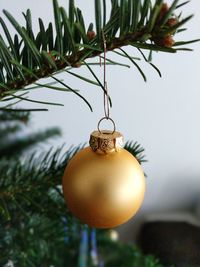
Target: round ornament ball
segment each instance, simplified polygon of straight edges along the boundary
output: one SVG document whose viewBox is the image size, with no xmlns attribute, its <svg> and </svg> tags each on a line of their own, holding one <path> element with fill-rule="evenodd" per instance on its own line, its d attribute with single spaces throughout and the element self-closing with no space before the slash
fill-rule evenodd
<svg viewBox="0 0 200 267">
<path fill-rule="evenodd" d="M 145 189 L 145 178 L 141 167 L 136 158 L 126 150 L 122 148 L 123 144 L 123 137 L 119 132 L 101 131 L 95 131 L 91 134 L 90 141 L 90 146 L 79 151 L 69 162 L 65 170 L 63 178 L 63 193 L 68 208 L 78 219 L 92 227 L 101 228 L 112 228 L 122 224 L 129 220 L 137 212 L 141 205 L 144 197 Z"/>
</svg>

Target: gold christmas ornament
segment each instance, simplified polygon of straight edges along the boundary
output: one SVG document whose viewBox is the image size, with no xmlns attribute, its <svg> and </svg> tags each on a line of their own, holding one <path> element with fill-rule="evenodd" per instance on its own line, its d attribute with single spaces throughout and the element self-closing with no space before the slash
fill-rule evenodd
<svg viewBox="0 0 200 267">
<path fill-rule="evenodd" d="M 141 205 L 144 197 L 145 187 L 145 177 L 140 165 L 137 160 L 133 155 L 123 148 L 123 138 L 122 134 L 116 131 L 114 122 L 109 115 L 109 98 L 106 79 L 106 45 L 104 33 L 102 32 L 103 43 L 104 47 L 104 108 L 105 116 L 98 122 L 98 131 L 94 131 L 90 137 L 90 146 L 83 149 L 76 154 L 69 162 L 65 170 L 63 178 L 63 192 L 66 203 L 70 211 L 83 222 L 92 227 L 101 228 L 112 228 L 124 223 L 130 219 L 137 212 Z M 112 122 L 114 127 L 113 131 L 104 130 L 100 131 L 100 123 L 104 120 L 108 120 Z"/>
<path fill-rule="evenodd" d="M 90 141 L 90 146 L 83 149 L 76 154 L 69 162 L 65 170 L 63 178 L 63 192 L 68 207 L 71 212 L 83 222 L 92 227 L 101 228 L 112 228 L 124 223 L 130 219 L 137 211 L 141 205 L 143 200 L 145 189 L 145 177 L 139 163 L 133 155 L 126 150 L 122 148 L 122 143 L 123 137 L 119 132 L 103 131 L 96 131 L 91 134 Z"/>
</svg>

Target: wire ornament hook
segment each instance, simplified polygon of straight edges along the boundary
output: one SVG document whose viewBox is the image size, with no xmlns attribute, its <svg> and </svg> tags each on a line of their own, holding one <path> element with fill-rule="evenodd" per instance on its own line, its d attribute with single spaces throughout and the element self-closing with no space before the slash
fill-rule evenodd
<svg viewBox="0 0 200 267">
<path fill-rule="evenodd" d="M 106 77 L 106 57 L 107 47 L 105 35 L 103 29 L 102 31 L 103 49 L 103 79 L 104 93 L 103 97 L 104 109 L 104 115 L 106 115 L 102 118 L 100 120 L 98 124 L 98 130 L 101 134 L 102 133 L 99 127 L 101 122 L 106 119 L 106 120 L 110 120 L 113 124 L 114 128 L 113 133 L 115 132 L 116 128 L 115 123 L 110 117 L 110 105 L 109 100 L 108 87 Z M 100 62 L 100 66 L 102 66 L 101 56 L 100 58 L 99 56 Z"/>
<path fill-rule="evenodd" d="M 103 80 L 105 92 L 104 93 L 104 110 L 105 116 L 108 120 L 109 119 L 110 113 L 109 97 L 108 92 L 108 88 L 106 78 L 106 56 L 107 48 L 105 36 L 103 29 L 102 32 L 102 36 L 103 42 L 104 54 L 103 63 L 104 73 L 103 71 L 104 82 Z"/>
</svg>

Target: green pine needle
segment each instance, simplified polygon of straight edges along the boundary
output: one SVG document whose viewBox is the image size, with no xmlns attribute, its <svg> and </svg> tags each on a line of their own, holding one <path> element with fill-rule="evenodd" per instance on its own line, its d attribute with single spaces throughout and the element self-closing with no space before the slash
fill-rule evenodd
<svg viewBox="0 0 200 267">
<path fill-rule="evenodd" d="M 156 0 L 154 4 L 149 0 L 119 0 L 112 0 L 110 14 L 108 18 L 108 5 L 106 0 L 94 0 L 94 7 L 95 21 L 86 25 L 83 13 L 75 4 L 74 0 L 69 0 L 68 13 L 64 7 L 59 6 L 58 0 L 52 0 L 54 16 L 54 26 L 51 21 L 46 28 L 42 18 L 39 18 L 39 32 L 34 32 L 32 26 L 32 15 L 29 9 L 23 13 L 25 21 L 25 26 L 20 25 L 18 21 L 8 11 L 4 10 L 3 13 L 17 32 L 12 38 L 9 28 L 1 16 L 0 23 L 5 37 L 0 36 L 0 90 L 1 100 L 9 95 L 21 90 L 38 82 L 42 78 L 51 77 L 69 68 L 74 68 L 85 65 L 98 65 L 95 63 L 86 63 L 86 59 L 101 56 L 103 51 L 102 32 L 104 33 L 106 40 L 107 51 L 114 51 L 117 49 L 121 49 L 123 56 L 130 60 L 146 82 L 146 76 L 144 71 L 137 63 L 134 55 L 129 55 L 122 47 L 130 45 L 140 49 L 142 56 L 145 62 L 149 63 L 141 50 L 148 50 L 152 56 L 152 51 L 171 53 L 175 53 L 178 51 L 190 51 L 192 49 L 180 46 L 188 45 L 199 41 L 199 39 L 182 41 L 176 42 L 171 48 L 164 45 L 157 45 L 156 41 L 173 33 L 175 39 L 177 33 L 187 30 L 183 26 L 191 20 L 192 16 L 181 19 L 177 16 L 179 20 L 174 26 L 168 26 L 168 19 L 176 17 L 175 11 L 190 2 L 186 1 L 182 3 L 178 0 L 174 0 L 162 18 L 160 13 L 165 0 Z M 96 81 L 92 81 L 87 77 L 82 77 L 81 75 L 71 74 L 75 77 L 99 86 L 104 90 L 99 78 L 89 69 Z M 107 64 L 128 67 L 128 65 L 121 62 L 116 62 L 111 58 L 107 60 Z M 65 86 L 65 91 L 70 90 L 83 99 L 91 109 L 91 106 L 86 99 L 74 90 Z M 161 77 L 160 71 L 151 61 L 151 65 L 158 73 Z M 95 23 L 95 29 L 92 27 Z"/>
</svg>

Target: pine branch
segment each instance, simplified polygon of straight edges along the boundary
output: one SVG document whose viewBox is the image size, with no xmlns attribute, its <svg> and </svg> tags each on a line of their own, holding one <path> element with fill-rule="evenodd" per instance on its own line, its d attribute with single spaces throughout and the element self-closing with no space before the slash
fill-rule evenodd
<svg viewBox="0 0 200 267">
<path fill-rule="evenodd" d="M 71 147 L 67 152 L 62 155 L 62 147 L 53 153 L 51 149 L 45 154 L 38 156 L 33 155 L 22 162 L 16 158 L 11 161 L 7 159 L 1 160 L 0 165 L 0 201 L 1 199 L 0 207 L 2 219 L 7 220 L 11 220 L 12 214 L 19 216 L 19 214 L 23 215 L 16 204 L 19 202 L 22 209 L 27 216 L 35 213 L 48 215 L 48 217 L 55 216 L 55 210 L 57 211 L 57 215 L 62 216 L 65 212 L 66 209 L 60 189 L 62 175 L 67 164 L 73 155 L 77 153 L 83 146 Z M 129 152 L 135 156 L 140 164 L 146 161 L 143 154 L 144 150 L 138 143 L 127 142 L 125 147 Z M 8 211 L 10 210 L 17 209 L 14 214 Z M 5 206 L 2 205 L 2 200 L 7 205 Z M 59 199 L 59 208 L 58 206 L 57 196 Z M 44 191 L 47 192 L 44 197 Z M 17 202 L 13 202 L 14 198 Z"/>
<path fill-rule="evenodd" d="M 19 121 L 25 123 L 29 120 L 30 116 L 30 113 L 28 112 L 17 112 L 9 113 L 11 112 L 1 111 L 0 109 L 0 120 L 1 124 L 2 122 Z"/>
<path fill-rule="evenodd" d="M 8 131 L 10 132 L 14 130 L 16 131 L 20 128 L 17 127 L 17 128 L 13 126 L 13 127 L 5 129 L 6 133 L 7 134 L 2 137 L 4 138 L 1 138 L 1 134 L 3 134 L 3 130 L 0 130 L 0 158 L 5 157 L 3 158 L 8 158 L 19 157 L 24 151 L 24 150 L 29 148 L 35 144 L 41 142 L 50 138 L 55 137 L 60 135 L 60 131 L 56 128 L 49 129 L 45 131 L 29 135 L 28 135 L 24 137 L 13 138 L 15 139 L 9 138 Z"/>
<path fill-rule="evenodd" d="M 0 206 L 0 216 L 2 222 L 11 220 L 13 222 L 22 216 L 30 216 L 33 214 L 44 214 L 52 218 L 56 217 L 55 210 L 58 216 L 62 216 L 66 213 L 66 209 L 62 195 L 58 193 L 58 191 L 61 181 L 65 166 L 69 160 L 80 147 L 78 148 L 72 148 L 63 155 L 61 157 L 61 148 L 54 152 L 51 150 L 45 154 L 34 157 L 34 155 L 30 156 L 23 162 L 17 158 L 12 160 L 2 159 L 0 163 Z M 18 208 L 20 204 L 21 209 Z"/>
<path fill-rule="evenodd" d="M 60 130 L 56 128 L 52 128 L 45 131 L 41 131 L 36 133 L 28 134 L 23 133 L 23 130 L 28 123 L 30 112 L 14 112 L 0 111 L 0 159 L 5 158 L 10 159 L 15 158 L 19 158 L 24 151 L 37 143 L 39 143 L 49 139 L 50 138 L 55 137 L 60 135 Z"/>
<path fill-rule="evenodd" d="M 56 134 L 57 130 L 40 133 L 30 140 L 26 137 L 20 141 L 17 137 L 11 145 L 6 139 L 13 132 L 20 130 L 20 124 L 18 122 L 24 121 L 28 114 L 24 114 L 24 117 L 11 117 L 14 113 L 4 113 L 10 117 L 1 115 L 0 118 L 6 122 L 0 125 L 0 151 L 3 155 L 0 161 L 0 262 L 0 266 L 6 266 L 9 260 L 22 267 L 32 266 L 36 267 L 41 265 L 47 267 L 55 263 L 56 266 L 64 266 L 66 262 L 72 266 L 76 266 L 77 262 L 77 248 L 80 241 L 80 233 L 82 226 L 79 221 L 72 216 L 66 209 L 61 189 L 61 178 L 65 168 L 72 156 L 80 150 L 84 146 L 72 147 L 65 153 L 62 153 L 63 147 L 54 151 L 51 149 L 46 153 L 40 155 L 34 153 L 28 157 L 19 159 L 19 154 L 32 142 L 37 142 L 48 135 Z M 143 158 L 141 154 L 144 150 L 130 142 L 125 145 L 132 154 L 139 158 Z M 13 119 L 12 123 L 16 123 L 16 129 L 14 124 L 9 125 L 9 119 Z M 4 124 L 9 127 L 3 127 Z"/>
<path fill-rule="evenodd" d="M 37 34 L 33 33 L 32 25 L 31 13 L 29 9 L 24 16 L 26 25 L 22 27 L 9 12 L 4 10 L 5 15 L 17 32 L 13 39 L 10 35 L 9 30 L 6 24 L 2 18 L 0 20 L 6 38 L 0 37 L 0 101 L 6 97 L 11 95 L 15 98 L 15 93 L 29 85 L 37 83 L 40 78 L 53 77 L 56 73 L 83 65 L 86 59 L 99 56 L 103 52 L 102 31 L 104 31 L 107 44 L 107 51 L 114 51 L 125 46 L 130 45 L 136 48 L 145 49 L 149 51 L 158 51 L 174 53 L 181 49 L 175 47 L 198 41 L 200 39 L 189 41 L 182 41 L 174 44 L 173 36 L 182 30 L 182 26 L 188 22 L 192 16 L 182 19 L 173 15 L 176 9 L 187 3 L 179 4 L 179 0 L 174 0 L 170 7 L 163 3 L 163 0 L 157 0 L 154 5 L 148 0 L 143 1 L 137 0 L 133 0 L 111 1 L 111 12 L 108 21 L 106 14 L 107 10 L 106 5 L 106 1 L 99 0 L 95 1 L 95 14 L 96 34 L 93 30 L 93 23 L 90 23 L 87 31 L 81 10 L 74 5 L 74 1 L 69 1 L 69 16 L 63 7 L 59 7 L 57 0 L 53 0 L 55 26 L 56 32 L 53 31 L 53 27 L 51 21 L 46 29 L 41 18 L 39 20 L 39 26 L 40 30 Z M 132 55 L 128 55 L 125 51 L 124 56 L 132 61 L 144 78 L 144 73 L 139 66 L 134 60 Z M 70 91 L 75 93 L 79 96 L 88 104 L 84 98 L 74 89 Z M 62 87 L 63 91 L 71 87 L 67 85 L 69 87 Z M 182 50 L 188 50 L 183 47 Z"/>
<path fill-rule="evenodd" d="M 99 243 L 101 253 L 103 258 L 106 258 L 106 266 L 110 267 L 111 266 L 119 267 L 123 266 L 146 267 L 163 267 L 163 266 L 158 259 L 155 259 L 153 255 L 146 255 L 146 257 L 143 256 L 136 246 L 131 244 L 131 243 L 125 245 L 125 246 L 120 242 L 110 240 L 104 233 L 103 237 L 102 234 L 98 240 L 98 245 Z"/>
<path fill-rule="evenodd" d="M 52 266 L 61 267 L 65 266 L 74 267 L 80 266 L 80 262 L 85 264 L 83 266 L 92 267 L 96 266 L 97 259 L 92 265 L 93 254 L 98 252 L 99 259 L 104 262 L 104 266 L 111 267 L 113 266 L 118 267 L 126 266 L 143 267 L 162 267 L 158 259 L 150 255 L 143 255 L 141 251 L 133 244 L 126 244 L 119 241 L 115 241 L 111 240 L 110 233 L 109 231 L 97 231 L 95 236 L 91 234 L 94 233 L 94 229 L 89 229 L 85 227 L 81 227 L 75 220 L 70 221 L 65 219 L 65 217 L 58 217 L 53 220 L 45 216 L 34 215 L 29 220 L 25 219 L 21 220 L 21 223 L 16 224 L 14 228 L 10 222 L 4 227 L 0 227 L 0 251 L 1 249 L 0 265 L 3 266 L 8 267 L 7 262 L 13 262 L 16 266 L 25 267 L 39 267 L 37 266 L 47 267 Z M 80 261 L 80 244 L 85 247 L 84 252 L 85 260 Z M 86 233 L 89 238 L 87 240 L 82 238 L 82 233 Z M 94 242 L 98 244 L 94 246 Z"/>
</svg>

